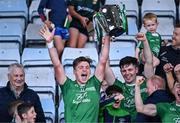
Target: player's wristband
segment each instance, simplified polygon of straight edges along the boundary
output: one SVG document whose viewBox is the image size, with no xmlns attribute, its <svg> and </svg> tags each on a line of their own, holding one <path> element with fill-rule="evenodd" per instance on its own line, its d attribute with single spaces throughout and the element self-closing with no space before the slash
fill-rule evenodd
<svg viewBox="0 0 180 123">
<path fill-rule="evenodd" d="M 47 43 L 47 46 L 49 49 L 54 47 L 54 44 L 52 40 L 50 43 Z"/>
</svg>

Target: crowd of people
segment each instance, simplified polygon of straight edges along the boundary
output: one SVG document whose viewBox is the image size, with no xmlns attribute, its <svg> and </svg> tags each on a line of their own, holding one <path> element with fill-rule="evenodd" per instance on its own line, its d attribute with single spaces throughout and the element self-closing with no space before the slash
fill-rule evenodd
<svg viewBox="0 0 180 123">
<path fill-rule="evenodd" d="M 110 66 L 109 55 L 111 37 L 107 33 L 102 39 L 101 50 L 99 54 L 99 59 L 93 76 L 91 76 L 91 65 L 92 61 L 90 58 L 83 56 L 77 57 L 73 62 L 73 72 L 75 76 L 75 81 L 71 80 L 66 74 L 60 59 L 63 53 L 64 48 L 66 45 L 73 48 L 83 48 L 89 37 L 88 33 L 88 25 L 92 23 L 93 14 L 99 10 L 101 6 L 105 4 L 105 0 L 41 0 L 38 10 L 40 17 L 43 21 L 44 25 L 38 33 L 45 39 L 51 60 L 53 64 L 55 73 L 55 78 L 61 89 L 64 103 L 64 108 L 65 122 L 91 122 L 89 123 L 100 122 L 126 123 L 133 122 L 151 122 L 176 123 L 180 122 L 180 24 L 176 24 L 174 28 L 171 45 L 167 46 L 161 46 L 162 42 L 161 35 L 157 32 L 158 24 L 159 24 L 157 16 L 153 13 L 148 13 L 143 16 L 143 25 L 146 29 L 146 33 L 139 32 L 135 37 L 138 41 L 136 49 L 136 53 L 134 57 L 130 56 L 126 56 L 119 61 L 119 68 L 124 81 L 117 79 Z M 8 69 L 8 81 L 5 87 L 0 88 L 0 122 L 30 123 L 41 122 L 46 122 L 40 99 L 37 93 L 28 87 L 28 86 L 25 82 L 25 72 L 23 66 L 18 63 L 12 63 Z M 68 20 L 70 24 L 66 26 Z"/>
</svg>

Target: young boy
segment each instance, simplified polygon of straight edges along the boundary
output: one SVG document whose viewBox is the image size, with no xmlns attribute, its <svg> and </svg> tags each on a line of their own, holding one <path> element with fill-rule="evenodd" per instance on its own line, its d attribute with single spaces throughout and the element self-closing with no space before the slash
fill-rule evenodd
<svg viewBox="0 0 180 123">
<path fill-rule="evenodd" d="M 35 123 L 37 113 L 36 115 L 36 113 L 33 105 L 29 103 L 24 103 L 20 104 L 17 108 L 17 112 L 21 120 L 21 123 Z"/>
<path fill-rule="evenodd" d="M 146 30 L 147 30 L 146 35 L 146 37 L 149 43 L 150 48 L 153 54 L 153 67 L 155 68 L 160 62 L 158 58 L 157 58 L 159 54 L 161 42 L 161 38 L 160 34 L 156 32 L 158 24 L 157 17 L 155 14 L 151 13 L 147 13 L 143 18 L 143 24 Z M 140 41 L 137 46 L 136 49 L 136 57 L 140 63 L 144 63 L 145 60 L 144 57 L 142 50 L 146 50 L 141 42 L 142 41 Z"/>
<path fill-rule="evenodd" d="M 131 122 L 131 117 L 129 113 L 130 112 L 126 112 L 128 111 L 122 109 L 121 107 L 120 109 L 121 100 L 125 97 L 122 94 L 122 89 L 119 87 L 115 85 L 111 85 L 113 86 L 109 86 L 106 90 L 107 97 L 103 102 L 102 100 L 100 104 L 100 108 L 99 121 L 102 122 L 108 123 L 112 122 L 110 123 L 115 123 L 119 122 L 124 123 Z"/>
</svg>

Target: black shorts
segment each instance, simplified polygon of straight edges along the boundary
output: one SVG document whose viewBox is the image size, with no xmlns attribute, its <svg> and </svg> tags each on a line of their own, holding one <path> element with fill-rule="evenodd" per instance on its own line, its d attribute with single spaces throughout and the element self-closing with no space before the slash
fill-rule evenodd
<svg viewBox="0 0 180 123">
<path fill-rule="evenodd" d="M 88 37 L 89 36 L 88 33 L 87 29 L 83 27 L 83 26 L 79 20 L 74 18 L 72 20 L 69 28 L 73 27 L 79 30 L 79 32 L 87 36 Z"/>
</svg>

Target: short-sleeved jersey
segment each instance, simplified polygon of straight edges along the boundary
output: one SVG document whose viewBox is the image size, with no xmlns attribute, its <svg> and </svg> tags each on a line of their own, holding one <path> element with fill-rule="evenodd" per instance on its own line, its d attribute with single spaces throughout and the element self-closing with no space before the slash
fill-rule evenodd
<svg viewBox="0 0 180 123">
<path fill-rule="evenodd" d="M 130 84 L 132 85 L 124 83 L 123 83 L 120 81 L 116 79 L 114 84 L 122 88 L 124 97 L 126 97 L 122 100 L 121 105 L 121 107 L 130 113 L 132 120 L 133 121 L 135 120 L 137 112 L 136 113 L 134 94 L 135 96 L 135 84 Z M 140 87 L 141 91 L 141 95 L 143 100 L 145 100 L 148 96 L 146 92 L 146 82 L 143 82 Z"/>
<path fill-rule="evenodd" d="M 64 101 L 65 109 L 65 122 L 83 122 L 81 123 L 90 122 L 97 122 L 98 120 L 99 107 L 100 95 L 100 81 L 94 76 L 93 76 L 87 81 L 86 85 L 82 86 L 81 86 L 75 81 L 73 81 L 68 78 L 67 79 L 64 84 L 60 86 L 62 91 Z"/>
<path fill-rule="evenodd" d="M 157 110 L 157 114 L 160 116 L 163 123 L 179 123 L 180 121 L 180 106 L 176 105 L 175 102 L 171 102 L 173 103 L 160 103 L 156 104 Z"/>
<path fill-rule="evenodd" d="M 153 54 L 157 57 L 158 57 L 160 51 L 161 41 L 161 37 L 159 33 L 156 33 L 146 32 L 146 37 L 149 43 L 150 48 Z M 144 47 L 142 42 L 140 41 L 137 46 L 138 48 L 143 49 Z"/>
<path fill-rule="evenodd" d="M 76 11 L 82 16 L 84 16 L 90 19 L 91 21 L 93 16 L 93 15 L 95 11 L 98 11 L 102 3 L 100 3 L 104 0 L 68 0 L 68 5 L 70 5 L 74 6 Z"/>
</svg>

